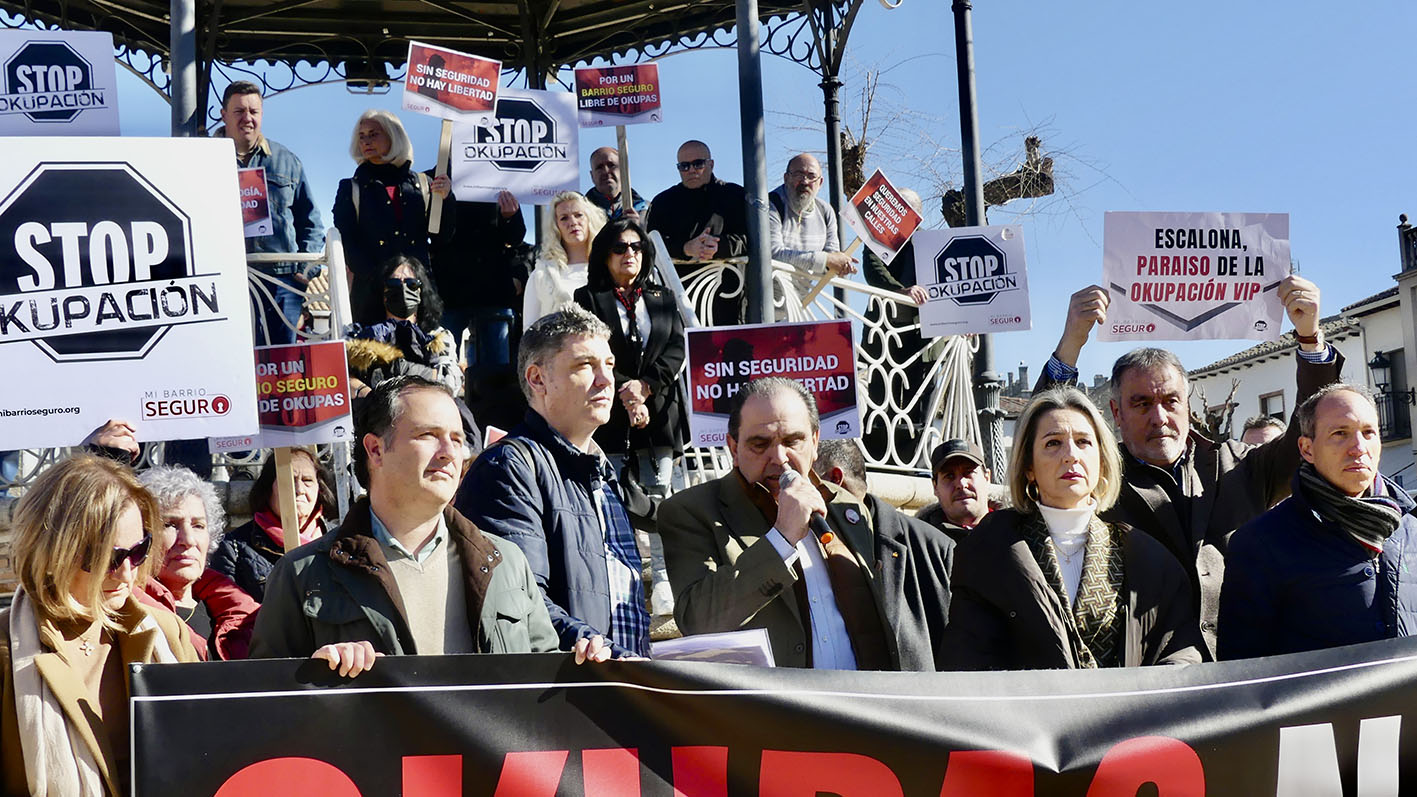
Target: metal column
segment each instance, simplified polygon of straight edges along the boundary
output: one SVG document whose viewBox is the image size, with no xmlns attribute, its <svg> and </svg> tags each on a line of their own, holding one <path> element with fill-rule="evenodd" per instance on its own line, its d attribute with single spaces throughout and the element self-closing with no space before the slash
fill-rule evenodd
<svg viewBox="0 0 1417 797">
<path fill-rule="evenodd" d="M 772 322 L 772 275 L 768 212 L 764 122 L 757 0 L 737 0 L 737 20 L 741 132 L 744 179 L 747 201 L 749 260 L 745 273 L 747 302 L 747 318 L 750 323 Z"/>
<path fill-rule="evenodd" d="M 978 135 L 971 15 L 972 0 L 954 0 L 952 7 L 954 17 L 966 213 L 966 222 L 970 227 L 986 224 Z M 1001 382 L 993 367 L 992 335 L 979 335 L 979 346 L 973 362 L 974 394 L 978 417 L 981 442 L 987 463 L 995 480 L 1003 480 L 1006 468 L 1003 453 L 1002 411 L 1000 407 Z"/>
<path fill-rule="evenodd" d="M 173 137 L 190 137 L 198 134 L 204 110 L 198 104 L 198 75 L 196 29 L 197 21 L 195 0 L 170 0 L 170 71 L 171 128 Z"/>
</svg>

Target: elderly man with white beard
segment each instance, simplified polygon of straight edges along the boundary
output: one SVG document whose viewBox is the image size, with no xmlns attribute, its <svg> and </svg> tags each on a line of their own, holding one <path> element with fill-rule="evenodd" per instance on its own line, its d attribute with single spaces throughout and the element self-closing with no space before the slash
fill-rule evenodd
<svg viewBox="0 0 1417 797">
<path fill-rule="evenodd" d="M 770 245 L 773 259 L 787 263 L 801 270 L 821 275 L 828 267 L 843 275 L 855 274 L 857 261 L 849 255 L 840 251 L 837 216 L 831 206 L 816 196 L 823 182 L 822 170 L 817 158 L 803 152 L 791 159 L 784 174 L 784 183 L 769 194 L 769 223 Z M 806 293 L 815 281 L 806 276 L 795 279 L 799 291 Z"/>
</svg>

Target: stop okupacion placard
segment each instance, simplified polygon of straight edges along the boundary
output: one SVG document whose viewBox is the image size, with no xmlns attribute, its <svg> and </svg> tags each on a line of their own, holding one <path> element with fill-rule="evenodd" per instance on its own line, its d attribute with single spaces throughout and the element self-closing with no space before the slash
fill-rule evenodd
<svg viewBox="0 0 1417 797">
<path fill-rule="evenodd" d="M 112 417 L 136 421 L 141 440 L 160 440 L 246 433 L 257 428 L 250 311 L 236 173 L 229 139 L 168 139 L 10 138 L 0 165 L 0 372 L 24 377 L 0 382 L 0 438 L 8 449 L 73 445 Z"/>
<path fill-rule="evenodd" d="M 1023 233 L 1020 227 L 1010 225 L 919 231 L 914 236 L 916 280 L 926 291 L 927 299 L 920 309 L 922 332 L 925 337 L 1031 329 L 1031 315 Z"/>
</svg>

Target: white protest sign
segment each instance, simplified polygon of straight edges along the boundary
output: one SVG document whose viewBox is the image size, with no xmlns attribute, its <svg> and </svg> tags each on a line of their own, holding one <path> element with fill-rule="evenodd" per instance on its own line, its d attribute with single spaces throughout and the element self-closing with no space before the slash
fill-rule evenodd
<svg viewBox="0 0 1417 797">
<path fill-rule="evenodd" d="M 578 190 L 581 165 L 578 158 L 579 131 L 575 95 L 568 92 L 502 90 L 498 95 L 496 115 L 471 122 L 455 124 L 452 151 L 452 170 L 453 190 L 459 201 L 495 202 L 500 191 L 510 191 L 526 202 L 544 204 L 561 191 Z"/>
<path fill-rule="evenodd" d="M 0 382 L 0 438 L 8 449 L 74 445 L 110 418 L 133 421 L 142 440 L 188 439 L 253 432 L 258 428 L 250 310 L 235 163 L 230 139 L 185 138 L 17 138 L 6 141 L 6 158 L 0 160 L 0 372 L 24 377 Z"/>
<path fill-rule="evenodd" d="M 928 299 L 920 308 L 922 335 L 928 337 L 1031 329 L 1031 318 L 1024 241 L 1021 227 L 1010 225 L 917 231 L 913 238 L 916 263 L 916 282 L 926 289 Z"/>
<path fill-rule="evenodd" d="M 1234 339 L 1278 340 L 1284 312 L 1276 288 L 1290 273 L 1289 219 L 1287 214 L 1237 213 L 1165 213 L 1109 212 L 1104 215 L 1103 280 L 1111 298 L 1106 322 L 1098 332 L 1099 341 Z"/>
<path fill-rule="evenodd" d="M 0 31 L 0 127 L 0 136 L 119 136 L 118 96 L 112 33 L 20 29 Z"/>
</svg>

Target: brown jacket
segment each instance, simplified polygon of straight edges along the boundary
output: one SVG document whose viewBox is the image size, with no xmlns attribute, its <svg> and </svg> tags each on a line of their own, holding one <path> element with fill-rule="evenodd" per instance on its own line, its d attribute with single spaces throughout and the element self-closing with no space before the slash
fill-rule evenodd
<svg viewBox="0 0 1417 797">
<path fill-rule="evenodd" d="M 795 576 L 766 536 L 772 526 L 746 494 L 736 470 L 721 478 L 684 490 L 662 503 L 657 520 L 675 599 L 675 618 L 685 635 L 757 628 L 767 628 L 778 667 L 806 667 L 808 640 L 794 590 Z M 828 523 L 852 551 L 865 574 L 886 634 L 891 669 L 932 671 L 940 661 L 943 619 L 948 615 L 953 544 L 947 537 L 871 499 L 871 512 L 846 491 L 828 483 Z"/>
<path fill-rule="evenodd" d="M 991 512 L 957 548 L 949 620 L 944 633 L 945 665 L 955 670 L 1077 669 L 1077 656 L 1066 629 L 1067 615 L 1060 599 L 1046 581 L 1021 532 L 1026 516 L 1013 508 Z M 1124 542 L 1124 573 L 1120 596 L 1123 628 L 1121 654 L 1123 666 L 1199 663 L 1203 660 L 1203 644 L 1191 605 L 1189 585 L 1183 567 L 1154 539 L 1121 526 Z"/>
<path fill-rule="evenodd" d="M 1169 471 L 1139 462 L 1123 451 L 1125 471 L 1121 494 L 1116 505 L 1102 515 L 1105 521 L 1125 523 L 1160 540 L 1186 568 L 1194 606 L 1209 653 L 1214 655 L 1220 593 L 1229 538 L 1235 530 L 1287 497 L 1299 460 L 1297 441 L 1299 430 L 1292 418 L 1285 435 L 1258 447 L 1233 440 L 1215 442 L 1192 429 L 1180 472 L 1180 484 Z M 1324 364 L 1312 364 L 1297 356 L 1295 408 L 1324 385 L 1338 381 L 1345 359 L 1335 349 L 1335 361 Z M 1035 388 L 1036 392 L 1053 386 L 1045 369 Z M 1183 496 L 1185 505 L 1177 507 L 1171 495 Z"/>
<path fill-rule="evenodd" d="M 108 795 L 127 794 L 130 773 L 116 771 L 116 757 L 102 722 L 91 708 L 80 679 L 72 673 L 64 656 L 56 650 L 57 631 L 51 622 L 41 621 L 40 633 L 41 643 L 48 650 L 36 657 L 36 665 L 41 675 L 99 764 Z M 7 797 L 24 797 L 28 792 L 14 688 L 9 631 L 10 608 L 0 611 L 0 774 L 0 793 Z M 161 609 L 142 606 L 131 597 L 121 613 L 124 629 L 133 629 L 149 614 L 157 622 L 158 628 L 136 633 L 124 633 L 119 638 L 119 648 L 124 664 L 149 663 L 155 661 L 158 632 L 163 634 L 179 662 L 196 662 L 198 657 L 177 617 Z"/>
</svg>

